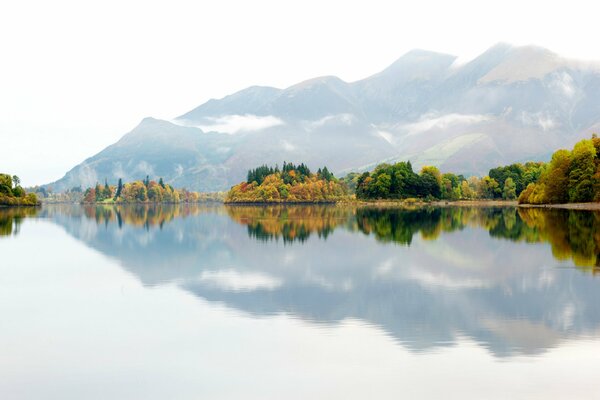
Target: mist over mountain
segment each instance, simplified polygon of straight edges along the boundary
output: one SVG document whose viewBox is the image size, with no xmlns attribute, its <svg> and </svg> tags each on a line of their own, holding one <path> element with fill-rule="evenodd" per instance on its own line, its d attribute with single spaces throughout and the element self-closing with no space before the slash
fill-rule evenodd
<svg viewBox="0 0 600 400">
<path fill-rule="evenodd" d="M 75 167 L 52 186 L 56 191 L 108 181 L 162 177 L 173 186 L 205 191 L 224 190 L 243 179 L 248 169 L 264 163 L 273 164 L 285 161 L 303 162 L 315 167 L 326 165 L 336 174 L 367 170 L 384 161 L 410 160 L 416 169 L 424 165 L 435 165 L 443 170 L 468 175 L 484 175 L 492 167 L 517 161 L 548 159 L 553 150 L 570 146 L 600 128 L 600 69 L 598 65 L 565 59 L 545 49 L 533 46 L 517 47 L 499 43 L 468 63 L 458 64 L 455 56 L 414 49 L 379 73 L 355 82 L 346 82 L 334 76 L 313 78 L 285 89 L 254 86 L 217 100 L 213 99 L 171 121 L 147 118 L 118 141 Z"/>
</svg>

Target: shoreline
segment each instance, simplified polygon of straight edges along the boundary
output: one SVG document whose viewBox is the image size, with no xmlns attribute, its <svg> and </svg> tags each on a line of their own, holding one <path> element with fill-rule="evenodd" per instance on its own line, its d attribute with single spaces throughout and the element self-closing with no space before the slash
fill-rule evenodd
<svg viewBox="0 0 600 400">
<path fill-rule="evenodd" d="M 519 204 L 516 206 L 523 208 L 532 208 L 555 209 L 582 210 L 593 211 L 600 210 L 600 202 L 592 202 L 588 203 L 575 203 L 553 204 Z"/>
<path fill-rule="evenodd" d="M 430 201 L 383 200 L 360 200 L 348 199 L 350 200 L 310 202 L 306 201 L 282 202 L 224 202 L 224 206 L 276 206 L 299 205 L 332 205 L 341 207 L 346 206 L 371 207 L 383 208 L 387 207 L 392 208 L 407 208 L 430 207 L 518 207 L 517 201 L 507 200 L 471 200 L 449 201 L 442 200 Z"/>
<path fill-rule="evenodd" d="M 30 205 L 28 204 L 13 204 L 9 205 L 5 204 L 0 204 L 0 209 L 5 209 L 24 208 L 38 208 L 42 206 L 41 204 Z"/>
<path fill-rule="evenodd" d="M 448 207 L 510 207 L 525 208 L 558 209 L 577 210 L 600 211 L 600 202 L 580 203 L 548 204 L 520 204 L 515 200 L 464 200 L 452 201 L 438 200 L 429 202 L 425 201 L 387 200 L 352 200 L 309 202 L 298 201 L 294 202 L 223 202 L 215 200 L 208 200 L 206 201 L 172 203 L 174 202 L 167 202 L 101 203 L 52 202 L 42 202 L 36 205 L 12 205 L 0 204 L 0 208 L 37 207 L 55 204 L 68 204 L 86 206 L 118 206 L 141 205 L 147 206 L 152 205 L 182 205 L 205 204 L 217 204 L 227 206 L 303 206 L 316 205 L 339 206 L 337 207 L 350 206 L 380 208 L 412 208 L 435 207 L 445 208 Z"/>
<path fill-rule="evenodd" d="M 350 202 L 346 204 L 370 207 L 452 207 L 515 207 L 519 205 L 516 201 L 508 200 L 460 200 L 456 201 L 438 200 L 429 202 L 423 201 L 384 200 L 366 201 L 362 200 L 360 201 Z M 345 203 L 337 203 L 341 205 Z"/>
</svg>

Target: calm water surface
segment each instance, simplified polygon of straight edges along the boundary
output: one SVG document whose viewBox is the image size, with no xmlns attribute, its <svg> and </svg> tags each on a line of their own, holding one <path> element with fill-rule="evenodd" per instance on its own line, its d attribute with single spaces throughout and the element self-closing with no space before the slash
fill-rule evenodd
<svg viewBox="0 0 600 400">
<path fill-rule="evenodd" d="M 0 399 L 396 399 L 400 398 L 523 399 L 600 398 L 600 214 L 593 212 L 503 208 L 456 208 L 409 210 L 387 210 L 329 207 L 235 207 L 213 206 L 89 208 L 74 206 L 49 206 L 39 210 L 0 210 Z"/>
</svg>

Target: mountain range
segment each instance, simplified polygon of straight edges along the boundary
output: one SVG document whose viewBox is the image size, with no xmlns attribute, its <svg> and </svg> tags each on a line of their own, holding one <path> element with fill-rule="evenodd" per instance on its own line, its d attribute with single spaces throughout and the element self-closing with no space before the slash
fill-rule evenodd
<svg viewBox="0 0 600 400">
<path fill-rule="evenodd" d="M 220 99 L 213 99 L 170 121 L 147 118 L 118 141 L 68 171 L 64 177 L 50 185 L 58 192 L 75 186 L 87 187 L 103 181 L 129 180 L 161 177 L 173 186 L 203 191 L 224 190 L 245 178 L 247 170 L 261 164 L 281 164 L 285 161 L 303 162 L 314 168 L 326 165 L 338 176 L 348 172 L 369 170 L 378 163 L 410 160 L 416 169 L 424 165 L 434 165 L 445 171 L 470 175 L 485 175 L 491 167 L 519 161 L 548 159 L 555 149 L 571 146 L 600 128 L 600 64 L 569 60 L 541 47 L 497 44 L 468 63 L 458 63 L 455 56 L 420 50 L 410 51 L 379 73 L 355 82 L 346 82 L 334 76 L 314 78 L 284 89 L 260 86 L 250 87 Z"/>
</svg>

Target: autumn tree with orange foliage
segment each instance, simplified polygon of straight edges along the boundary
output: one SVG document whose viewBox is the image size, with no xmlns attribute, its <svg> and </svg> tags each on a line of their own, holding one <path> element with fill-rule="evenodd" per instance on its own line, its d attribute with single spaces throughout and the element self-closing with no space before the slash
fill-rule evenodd
<svg viewBox="0 0 600 400">
<path fill-rule="evenodd" d="M 243 182 L 232 187 L 227 194 L 225 201 L 229 203 L 313 203 L 334 202 L 345 198 L 349 195 L 346 186 L 334 177 L 325 167 L 316 174 L 310 172 L 309 168 L 305 164 L 296 165 L 284 162 L 281 172 L 277 167 L 273 168 L 265 166 L 249 171 L 248 176 L 252 178 L 259 176 L 260 184 L 257 180 Z M 266 171 L 273 172 L 265 176 L 261 175 Z"/>
</svg>

